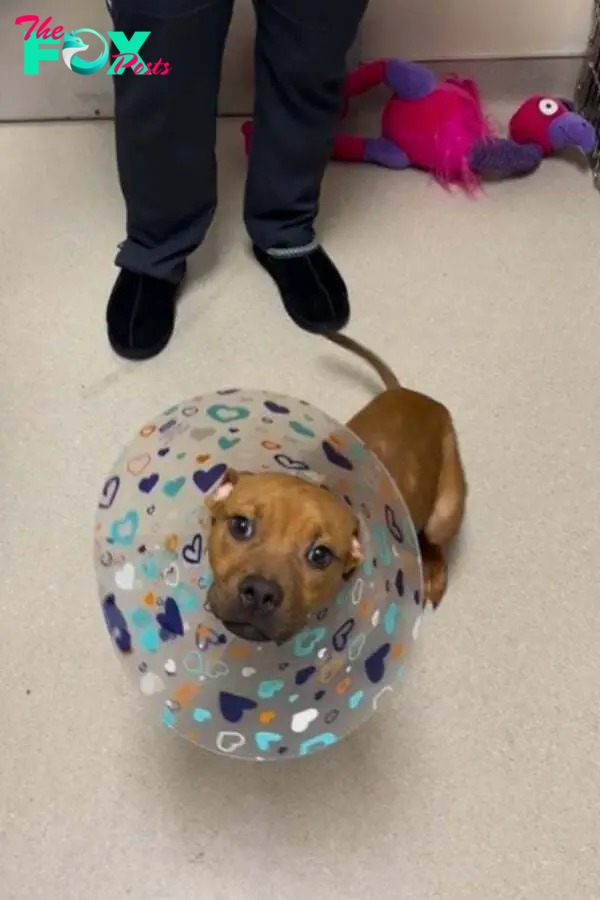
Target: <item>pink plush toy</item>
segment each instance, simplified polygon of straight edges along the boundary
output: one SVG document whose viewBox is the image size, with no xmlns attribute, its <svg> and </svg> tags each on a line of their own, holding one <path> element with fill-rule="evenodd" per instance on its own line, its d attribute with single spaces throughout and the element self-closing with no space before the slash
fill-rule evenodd
<svg viewBox="0 0 600 900">
<path fill-rule="evenodd" d="M 544 157 L 573 145 L 588 154 L 595 146 L 594 128 L 560 99 L 540 96 L 531 97 L 521 105 L 510 121 L 508 139 L 498 137 L 485 115 L 476 84 L 472 81 L 451 77 L 438 81 L 432 72 L 422 65 L 396 60 L 378 60 L 362 65 L 349 75 L 345 85 L 344 116 L 351 99 L 383 83 L 394 92 L 383 109 L 380 135 L 377 139 L 340 133 L 335 139 L 332 156 L 334 160 L 348 162 L 368 162 L 395 169 L 404 169 L 412 166 L 431 172 L 444 185 L 459 184 L 471 193 L 486 175 L 511 176 L 526 174 L 536 169 Z M 250 148 L 252 124 L 247 122 L 242 127 L 248 152 Z"/>
</svg>

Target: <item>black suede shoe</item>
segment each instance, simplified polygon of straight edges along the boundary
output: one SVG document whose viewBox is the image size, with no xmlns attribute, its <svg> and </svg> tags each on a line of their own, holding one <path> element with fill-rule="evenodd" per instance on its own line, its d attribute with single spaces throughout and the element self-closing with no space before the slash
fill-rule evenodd
<svg viewBox="0 0 600 900">
<path fill-rule="evenodd" d="M 158 355 L 167 345 L 173 333 L 177 295 L 180 285 L 175 283 L 122 269 L 115 283 L 108 304 L 106 313 L 108 337 L 111 346 L 118 355 L 129 360 L 146 360 Z"/>
<path fill-rule="evenodd" d="M 347 289 L 339 272 L 322 247 L 318 246 L 306 253 L 278 250 L 274 256 L 253 244 L 253 251 L 256 258 L 277 284 L 287 313 L 300 328 L 313 333 L 319 333 L 341 330 L 348 323 L 350 312 Z"/>
</svg>

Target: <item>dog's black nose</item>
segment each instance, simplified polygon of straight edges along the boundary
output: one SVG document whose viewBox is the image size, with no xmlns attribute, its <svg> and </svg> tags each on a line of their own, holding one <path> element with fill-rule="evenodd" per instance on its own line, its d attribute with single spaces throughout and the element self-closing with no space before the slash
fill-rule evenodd
<svg viewBox="0 0 600 900">
<path fill-rule="evenodd" d="M 240 602 L 246 611 L 258 615 L 263 615 L 275 610 L 280 606 L 283 600 L 283 590 L 276 581 L 267 579 L 260 575 L 252 574 L 245 577 L 240 584 L 239 589 Z"/>
</svg>

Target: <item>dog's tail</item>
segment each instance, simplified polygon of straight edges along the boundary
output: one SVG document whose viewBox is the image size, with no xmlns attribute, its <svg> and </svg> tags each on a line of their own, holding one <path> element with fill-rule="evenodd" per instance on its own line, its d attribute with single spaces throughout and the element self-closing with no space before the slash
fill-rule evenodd
<svg viewBox="0 0 600 900">
<path fill-rule="evenodd" d="M 395 390 L 401 387 L 400 383 L 396 376 L 386 363 L 374 353 L 357 341 L 342 334 L 338 333 L 329 332 L 322 335 L 327 339 L 333 343 L 353 353 L 364 360 L 372 366 L 380 377 L 388 390 Z"/>
</svg>

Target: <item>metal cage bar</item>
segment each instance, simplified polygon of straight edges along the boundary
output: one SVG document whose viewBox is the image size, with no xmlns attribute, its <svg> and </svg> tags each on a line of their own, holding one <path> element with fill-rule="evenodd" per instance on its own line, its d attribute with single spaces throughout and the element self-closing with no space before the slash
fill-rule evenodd
<svg viewBox="0 0 600 900">
<path fill-rule="evenodd" d="M 577 110 L 594 126 L 596 133 L 596 145 L 590 157 L 595 187 L 600 191 L 600 0 L 594 0 L 593 20 L 586 53 L 580 72 L 575 93 L 575 103 Z"/>
</svg>

